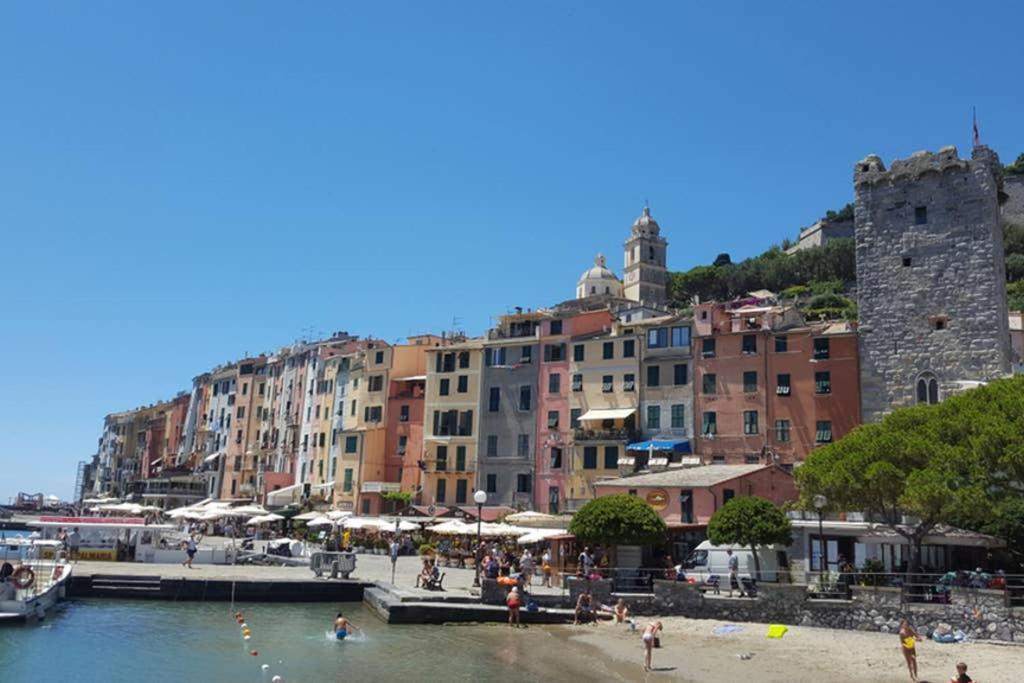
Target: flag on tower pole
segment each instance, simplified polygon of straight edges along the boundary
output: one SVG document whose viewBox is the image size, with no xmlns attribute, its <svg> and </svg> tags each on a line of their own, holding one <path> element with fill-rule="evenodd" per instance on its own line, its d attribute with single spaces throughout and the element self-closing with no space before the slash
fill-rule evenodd
<svg viewBox="0 0 1024 683">
<path fill-rule="evenodd" d="M 976 111 L 972 106 L 973 132 L 973 145 L 976 147 L 980 145 L 980 136 L 976 116 Z"/>
</svg>

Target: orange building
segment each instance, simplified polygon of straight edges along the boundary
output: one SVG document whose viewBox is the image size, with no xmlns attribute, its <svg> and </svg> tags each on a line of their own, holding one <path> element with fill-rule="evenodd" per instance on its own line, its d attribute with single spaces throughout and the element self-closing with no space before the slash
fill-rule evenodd
<svg viewBox="0 0 1024 683">
<path fill-rule="evenodd" d="M 752 298 L 727 304 L 700 304 L 694 310 L 694 327 L 696 335 L 694 393 L 697 451 L 705 463 L 730 464 L 778 463 L 787 468 L 802 462 L 814 447 L 837 440 L 860 423 L 860 398 L 857 336 L 851 325 L 845 322 L 806 323 L 798 310 L 777 306 L 771 298 Z"/>
</svg>

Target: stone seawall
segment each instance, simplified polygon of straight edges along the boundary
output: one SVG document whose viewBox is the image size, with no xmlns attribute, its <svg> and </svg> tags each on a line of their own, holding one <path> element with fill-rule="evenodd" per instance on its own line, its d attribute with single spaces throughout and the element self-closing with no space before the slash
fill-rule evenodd
<svg viewBox="0 0 1024 683">
<path fill-rule="evenodd" d="M 975 639 L 1024 642 L 1024 607 L 1007 607 L 1004 592 L 996 591 L 954 588 L 950 604 L 905 602 L 902 589 L 856 586 L 851 589 L 852 600 L 811 599 L 805 585 L 761 583 L 758 587 L 758 597 L 738 599 L 702 593 L 688 583 L 655 580 L 653 594 L 624 596 L 632 613 L 638 615 L 678 616 L 731 621 L 773 623 L 862 631 L 897 632 L 901 619 L 906 618 L 923 634 L 931 633 L 939 624 L 947 624 Z M 597 602 L 611 604 L 621 596 L 612 592 L 611 580 L 585 582 L 573 580 L 569 582 L 571 602 L 587 586 Z"/>
</svg>

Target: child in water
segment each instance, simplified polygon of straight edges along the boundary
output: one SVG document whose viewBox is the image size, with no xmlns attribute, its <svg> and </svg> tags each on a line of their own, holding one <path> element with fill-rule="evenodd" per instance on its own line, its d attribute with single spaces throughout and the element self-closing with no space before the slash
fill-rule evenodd
<svg viewBox="0 0 1024 683">
<path fill-rule="evenodd" d="M 338 640 L 343 640 L 348 636 L 349 632 L 355 630 L 356 628 L 347 618 L 343 616 L 343 613 L 339 612 L 334 622 L 335 636 Z"/>
</svg>

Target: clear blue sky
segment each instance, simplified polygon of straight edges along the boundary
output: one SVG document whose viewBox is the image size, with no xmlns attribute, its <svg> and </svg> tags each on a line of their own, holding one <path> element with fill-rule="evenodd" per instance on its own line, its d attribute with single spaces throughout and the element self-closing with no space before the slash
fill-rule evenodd
<svg viewBox="0 0 1024 683">
<path fill-rule="evenodd" d="M 728 251 L 736 258 L 753 255 L 851 199 L 852 163 L 873 151 L 887 159 L 952 143 L 969 152 L 971 105 L 978 107 L 982 137 L 1008 161 L 1024 150 L 1021 28 L 1024 11 L 1011 5 L 888 2 L 772 4 L 556 2 L 260 3 L 22 3 L 0 7 L 0 303 L 0 387 L 0 502 L 21 490 L 70 496 L 76 462 L 93 454 L 104 414 L 171 396 L 214 364 L 288 343 L 310 329 L 396 337 L 451 328 L 453 317 L 474 334 L 513 305 L 537 307 L 571 297 L 576 279 L 599 250 L 621 271 L 621 244 L 646 198 L 670 243 L 669 266 L 681 270 Z"/>
</svg>

